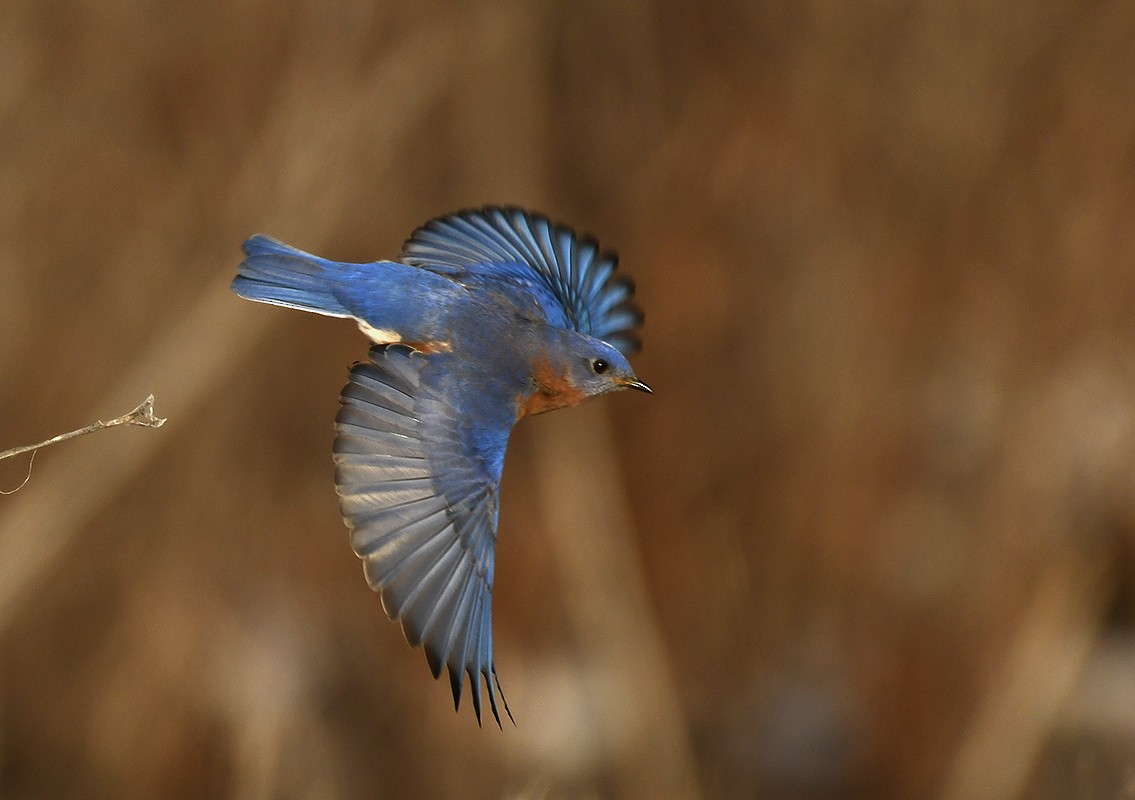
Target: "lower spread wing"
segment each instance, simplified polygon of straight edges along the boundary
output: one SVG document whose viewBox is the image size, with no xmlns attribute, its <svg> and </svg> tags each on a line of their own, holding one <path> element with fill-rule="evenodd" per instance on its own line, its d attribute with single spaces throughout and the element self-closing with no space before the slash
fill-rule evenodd
<svg viewBox="0 0 1135 800">
<path fill-rule="evenodd" d="M 492 654 L 491 599 L 501 466 L 510 426 L 498 431 L 479 431 L 475 441 L 453 398 L 439 386 L 442 372 L 432 358 L 400 345 L 372 348 L 369 361 L 356 364 L 342 393 L 335 445 L 336 481 L 342 513 L 350 530 L 353 550 L 362 558 L 368 583 L 381 594 L 384 609 L 391 619 L 400 620 L 410 645 L 422 644 L 435 679 L 447 667 L 456 708 L 459 704 L 465 673 L 470 675 L 472 700 L 479 723 L 481 714 L 481 677 L 486 682 L 492 715 L 500 725 L 495 689 L 500 690 Z"/>
</svg>

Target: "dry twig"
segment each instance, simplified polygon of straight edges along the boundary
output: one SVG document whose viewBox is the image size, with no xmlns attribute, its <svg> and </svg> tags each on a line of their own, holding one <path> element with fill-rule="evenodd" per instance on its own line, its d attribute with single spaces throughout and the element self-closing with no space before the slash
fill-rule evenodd
<svg viewBox="0 0 1135 800">
<path fill-rule="evenodd" d="M 0 494 L 9 495 L 24 487 L 30 478 L 32 465 L 35 454 L 40 448 L 108 428 L 124 425 L 134 425 L 151 428 L 161 427 L 167 419 L 156 417 L 153 412 L 154 396 L 151 394 L 138 406 L 126 414 L 107 421 L 99 420 L 82 428 L 55 436 L 35 444 L 15 447 L 0 452 L 0 461 L 31 451 L 27 475 L 18 487 L 8 491 L 0 490 Z"/>
</svg>

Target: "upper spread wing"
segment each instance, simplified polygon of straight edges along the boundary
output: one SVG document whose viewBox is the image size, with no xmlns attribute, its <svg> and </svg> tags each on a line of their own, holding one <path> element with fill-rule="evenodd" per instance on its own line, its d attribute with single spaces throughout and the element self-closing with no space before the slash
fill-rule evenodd
<svg viewBox="0 0 1135 800">
<path fill-rule="evenodd" d="M 479 210 L 465 211 L 434 219 L 415 231 L 403 246 L 402 262 L 449 274 L 482 270 L 526 282 L 540 303 L 548 322 L 605 340 L 628 356 L 641 347 L 636 330 L 643 317 L 631 300 L 635 288 L 629 279 L 616 275 L 617 256 L 600 250 L 594 238 L 577 236 L 574 231 L 543 216 L 517 208 L 487 207 Z"/>
<path fill-rule="evenodd" d="M 367 581 L 380 592 L 387 615 L 400 622 L 411 645 L 422 644 L 435 679 L 447 667 L 456 706 L 459 702 L 465 673 L 469 673 L 474 709 L 480 722 L 482 676 L 487 685 L 491 710 L 499 725 L 491 633 L 491 596 L 498 513 L 499 482 L 510 425 L 479 427 L 475 433 L 459 413 L 452 383 L 444 384 L 447 372 L 438 357 L 427 357 L 401 345 L 371 348 L 369 361 L 356 364 L 342 393 L 334 446 L 337 490 L 354 551 L 363 559 Z"/>
</svg>

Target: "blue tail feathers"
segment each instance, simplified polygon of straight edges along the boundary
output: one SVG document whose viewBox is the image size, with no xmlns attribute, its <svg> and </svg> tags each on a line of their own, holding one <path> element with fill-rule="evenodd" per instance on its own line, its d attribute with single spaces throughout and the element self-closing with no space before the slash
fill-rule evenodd
<svg viewBox="0 0 1135 800">
<path fill-rule="evenodd" d="M 246 257 L 239 267 L 237 276 L 232 283 L 233 291 L 246 299 L 284 306 L 331 316 L 348 317 L 352 315 L 335 296 L 334 262 L 323 259 L 287 245 L 265 235 L 255 235 L 244 242 L 243 249 Z"/>
</svg>

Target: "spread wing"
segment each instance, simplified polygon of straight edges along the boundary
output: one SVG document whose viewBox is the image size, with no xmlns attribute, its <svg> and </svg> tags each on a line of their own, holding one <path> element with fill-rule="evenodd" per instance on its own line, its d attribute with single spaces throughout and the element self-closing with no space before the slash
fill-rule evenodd
<svg viewBox="0 0 1135 800">
<path fill-rule="evenodd" d="M 627 278 L 616 275 L 617 255 L 601 250 L 594 238 L 577 236 L 573 230 L 539 215 L 518 208 L 491 207 L 460 212 L 432 220 L 414 232 L 403 246 L 402 262 L 450 275 L 472 272 L 494 274 L 526 282 L 542 306 L 547 322 L 603 339 L 628 356 L 641 348 L 636 329 L 642 322 L 642 313 L 632 302 L 634 284 Z"/>
<path fill-rule="evenodd" d="M 410 645 L 423 645 L 432 674 L 438 679 L 444 666 L 448 671 L 456 708 L 459 704 L 465 674 L 470 675 L 472 700 L 479 724 L 481 716 L 481 677 L 486 681 L 491 711 L 500 725 L 494 682 L 500 691 L 492 654 L 491 599 L 498 514 L 499 481 L 510 427 L 473 433 L 454 407 L 451 385 L 440 386 L 447 373 L 437 356 L 428 357 L 400 345 L 371 348 L 369 361 L 356 364 L 342 395 L 334 451 L 337 490 L 354 551 L 363 561 L 368 583 L 380 593 L 389 618 L 400 621 Z"/>
</svg>

